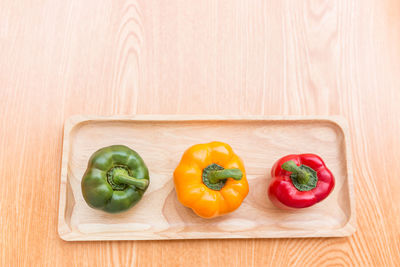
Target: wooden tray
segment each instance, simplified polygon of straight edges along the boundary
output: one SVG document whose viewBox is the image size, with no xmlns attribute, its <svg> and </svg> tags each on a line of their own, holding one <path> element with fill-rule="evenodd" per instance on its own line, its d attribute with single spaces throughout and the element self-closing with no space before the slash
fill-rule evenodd
<svg viewBox="0 0 400 267">
<path fill-rule="evenodd" d="M 87 240 L 126 240 L 171 239 L 232 238 L 263 238 L 347 236 L 353 234 L 356 226 L 350 148 L 346 123 L 341 117 L 293 117 L 237 116 L 147 116 L 113 117 L 73 116 L 65 123 L 61 177 L 58 232 L 61 238 L 68 241 Z M 181 205 L 177 200 L 172 178 L 173 172 L 185 150 L 193 144 L 209 142 L 215 140 L 229 143 L 235 151 L 244 161 L 250 188 L 249 194 L 239 209 L 228 215 L 209 220 L 198 217 L 189 209 Z M 136 150 L 142 157 L 149 168 L 151 183 L 142 200 L 130 210 L 121 214 L 109 214 L 89 208 L 82 197 L 80 183 L 90 155 L 99 148 L 115 144 L 124 144 Z M 267 189 L 270 178 L 270 169 L 275 161 L 286 154 L 307 152 L 319 154 L 336 177 L 336 186 L 329 197 L 315 206 L 295 211 L 286 211 L 275 208 L 267 198 Z"/>
</svg>

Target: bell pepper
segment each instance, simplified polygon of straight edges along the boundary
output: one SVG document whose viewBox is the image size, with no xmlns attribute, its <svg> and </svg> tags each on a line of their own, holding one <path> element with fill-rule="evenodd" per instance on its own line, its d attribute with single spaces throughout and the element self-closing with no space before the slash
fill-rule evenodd
<svg viewBox="0 0 400 267">
<path fill-rule="evenodd" d="M 105 147 L 98 150 L 90 157 L 86 171 L 81 182 L 81 187 L 83 196 L 86 202 L 90 207 L 111 213 L 115 213 L 125 211 L 129 209 L 139 202 L 149 185 L 149 172 L 142 158 L 135 151 L 124 145 L 112 145 L 114 146 Z"/>
<path fill-rule="evenodd" d="M 185 151 L 179 164 L 174 172 L 174 182 L 178 200 L 185 206 L 190 208 L 199 216 L 205 218 L 210 218 L 222 215 L 233 211 L 237 209 L 248 194 L 249 188 L 242 160 L 235 154 L 229 145 L 221 142 L 213 142 L 205 144 L 198 144 L 191 147 Z"/>
<path fill-rule="evenodd" d="M 288 155 L 278 160 L 273 166 L 271 172 L 272 179 L 269 186 L 268 194 L 270 199 L 277 207 L 284 208 L 302 208 L 309 207 L 323 200 L 330 194 L 334 187 L 335 181 L 333 174 L 331 172 L 326 166 L 323 160 L 318 156 L 314 154 L 301 154 L 299 155 Z"/>
</svg>

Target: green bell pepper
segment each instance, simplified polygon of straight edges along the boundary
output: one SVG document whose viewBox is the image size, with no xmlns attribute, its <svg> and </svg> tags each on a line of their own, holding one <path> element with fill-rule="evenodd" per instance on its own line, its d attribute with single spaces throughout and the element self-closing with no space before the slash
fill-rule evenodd
<svg viewBox="0 0 400 267">
<path fill-rule="evenodd" d="M 149 172 L 143 160 L 138 153 L 124 145 L 115 145 L 107 147 L 101 148 L 93 154 L 89 160 L 87 169 L 82 179 L 81 183 L 82 193 L 85 200 L 89 206 L 95 209 L 99 209 L 111 213 L 115 213 L 125 211 L 129 209 L 139 202 L 149 185 Z"/>
</svg>

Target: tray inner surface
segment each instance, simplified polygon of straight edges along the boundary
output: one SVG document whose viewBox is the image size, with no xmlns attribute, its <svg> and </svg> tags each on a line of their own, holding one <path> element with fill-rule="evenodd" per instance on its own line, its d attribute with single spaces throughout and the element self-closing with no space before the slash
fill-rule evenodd
<svg viewBox="0 0 400 267">
<path fill-rule="evenodd" d="M 167 238 L 191 237 L 196 238 L 213 237 L 236 236 L 259 237 L 278 236 L 283 230 L 287 235 L 306 235 L 315 231 L 340 229 L 347 223 L 351 215 L 344 138 L 343 130 L 336 124 L 327 120 L 297 121 L 255 121 L 243 120 L 221 121 L 157 121 L 111 120 L 109 121 L 84 121 L 74 126 L 70 133 L 66 193 L 65 222 L 76 236 L 83 235 L 92 236 L 88 239 L 96 239 L 96 235 L 110 238 L 124 234 L 123 240 L 131 237 L 150 238 L 156 236 Z M 185 150 L 193 144 L 215 141 L 228 142 L 244 162 L 250 187 L 249 194 L 240 208 L 231 214 L 210 220 L 206 220 L 197 216 L 189 209 L 182 206 L 177 200 L 172 179 L 173 172 Z M 121 214 L 109 214 L 89 208 L 82 197 L 80 183 L 90 155 L 99 148 L 115 144 L 124 144 L 135 150 L 142 156 L 150 171 L 151 183 L 142 200 L 133 209 Z M 293 211 L 279 210 L 272 205 L 267 196 L 267 189 L 270 179 L 270 168 L 278 158 L 291 153 L 315 153 L 321 156 L 336 178 L 336 184 L 333 192 L 327 199 L 310 208 Z"/>
</svg>

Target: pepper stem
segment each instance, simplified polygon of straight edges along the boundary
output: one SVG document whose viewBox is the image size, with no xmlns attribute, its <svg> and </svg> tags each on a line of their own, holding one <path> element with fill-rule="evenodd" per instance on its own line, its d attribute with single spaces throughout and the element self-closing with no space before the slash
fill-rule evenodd
<svg viewBox="0 0 400 267">
<path fill-rule="evenodd" d="M 301 168 L 298 165 L 297 167 L 296 163 L 292 160 L 286 162 L 281 165 L 281 168 L 287 171 L 292 172 L 292 174 L 296 175 L 298 183 L 303 184 L 307 184 L 309 181 L 312 174 L 306 170 Z"/>
<path fill-rule="evenodd" d="M 118 184 L 125 184 L 132 185 L 140 189 L 145 189 L 148 185 L 148 180 L 144 179 L 139 179 L 132 177 L 122 170 L 116 170 L 114 173 L 113 177 L 113 181 Z"/>
<path fill-rule="evenodd" d="M 234 168 L 232 169 L 214 170 L 209 172 L 208 176 L 209 180 L 210 183 L 214 184 L 219 182 L 228 178 L 232 178 L 235 180 L 241 180 L 243 174 L 241 170 L 236 168 Z"/>
</svg>

